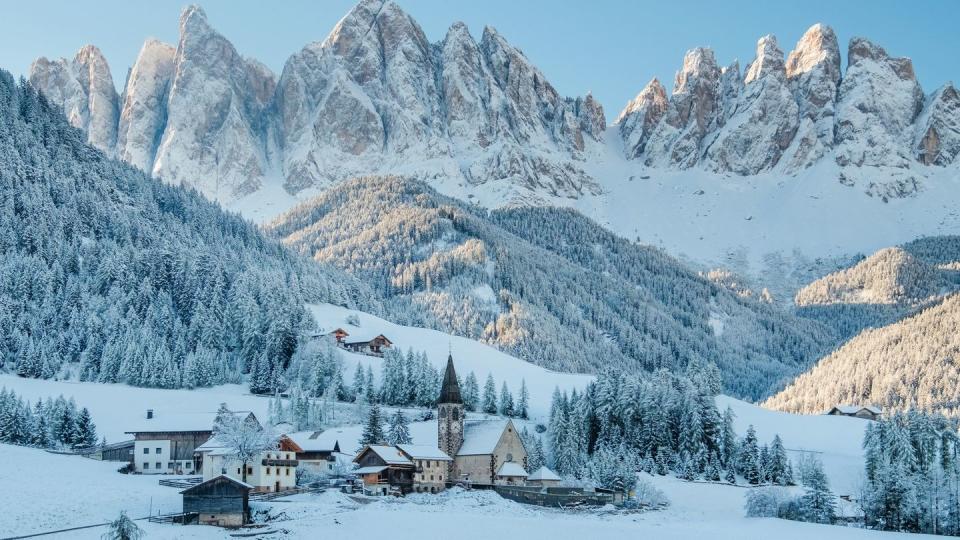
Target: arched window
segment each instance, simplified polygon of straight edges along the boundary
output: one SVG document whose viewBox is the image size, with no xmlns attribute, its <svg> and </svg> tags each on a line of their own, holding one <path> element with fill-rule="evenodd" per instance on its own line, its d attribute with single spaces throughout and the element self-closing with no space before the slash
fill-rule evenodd
<svg viewBox="0 0 960 540">
<path fill-rule="evenodd" d="M 439 412 L 440 418 L 446 418 L 447 416 L 447 410 L 445 407 L 441 407 Z"/>
<path fill-rule="evenodd" d="M 513 457 L 512 453 L 507 453 L 506 456 L 506 460 L 507 462 L 511 462 L 513 461 Z"/>
<path fill-rule="evenodd" d="M 454 407 L 451 412 L 452 419 L 456 421 L 457 420 L 459 420 L 459 409 L 455 407 Z"/>
</svg>

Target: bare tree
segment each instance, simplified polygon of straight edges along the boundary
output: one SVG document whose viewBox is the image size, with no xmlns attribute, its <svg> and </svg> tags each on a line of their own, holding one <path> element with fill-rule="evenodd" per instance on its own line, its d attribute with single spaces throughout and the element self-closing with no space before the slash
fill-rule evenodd
<svg viewBox="0 0 960 540">
<path fill-rule="evenodd" d="M 222 407 L 214 426 L 214 438 L 228 450 L 230 455 L 242 464 L 242 479 L 245 483 L 247 476 L 247 465 L 253 461 L 263 452 L 276 449 L 278 445 L 279 437 L 272 428 L 262 426 L 252 415 L 241 415 L 230 412 Z"/>
</svg>

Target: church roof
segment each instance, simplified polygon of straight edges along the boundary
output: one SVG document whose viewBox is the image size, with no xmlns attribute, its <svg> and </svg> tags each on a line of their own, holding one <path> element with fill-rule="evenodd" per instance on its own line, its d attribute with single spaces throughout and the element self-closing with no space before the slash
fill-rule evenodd
<svg viewBox="0 0 960 540">
<path fill-rule="evenodd" d="M 507 428 L 509 420 L 497 419 L 492 419 L 488 420 L 476 420 L 464 422 L 464 438 L 463 443 L 457 455 L 461 456 L 468 455 L 477 455 L 492 454 L 495 449 L 498 442 Z"/>
<path fill-rule="evenodd" d="M 438 402 L 448 404 L 462 404 L 463 402 L 453 362 L 452 355 L 449 355 L 443 379 L 442 387 Z"/>
</svg>

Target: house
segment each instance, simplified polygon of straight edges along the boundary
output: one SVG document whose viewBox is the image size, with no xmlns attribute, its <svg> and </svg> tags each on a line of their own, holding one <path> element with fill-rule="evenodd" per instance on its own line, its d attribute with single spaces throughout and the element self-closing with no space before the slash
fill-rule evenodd
<svg viewBox="0 0 960 540">
<path fill-rule="evenodd" d="M 879 420 L 882 413 L 882 409 L 871 406 L 847 405 L 839 405 L 830 409 L 826 414 L 829 415 L 836 415 L 847 416 L 871 420 Z"/>
<path fill-rule="evenodd" d="M 354 460 L 358 467 L 354 472 L 363 482 L 365 492 L 380 495 L 385 495 L 396 488 L 402 495 L 413 491 L 415 466 L 412 460 L 401 452 L 397 447 L 378 445 L 366 445 L 360 451 Z"/>
<path fill-rule="evenodd" d="M 125 432 L 134 436 L 133 462 L 134 472 L 144 474 L 195 474 L 201 470 L 200 457 L 195 450 L 211 438 L 217 412 L 187 413 L 156 413 L 150 408 L 141 422 L 130 431 Z M 233 413 L 253 417 L 250 411 Z"/>
<path fill-rule="evenodd" d="M 225 527 L 241 527 L 249 521 L 250 514 L 249 505 L 249 496 L 252 486 L 224 475 L 220 475 L 180 492 L 183 496 L 183 513 L 196 513 L 199 524 L 207 524 Z"/>
<path fill-rule="evenodd" d="M 342 328 L 337 328 L 332 331 L 325 334 L 326 336 L 333 337 L 336 343 L 339 345 L 343 343 L 345 338 L 350 335 L 347 331 Z"/>
<path fill-rule="evenodd" d="M 358 334 L 345 338 L 342 342 L 343 347 L 350 351 L 368 355 L 382 357 L 385 350 L 391 348 L 393 343 L 386 337 L 382 334 L 375 334 L 358 332 Z"/>
<path fill-rule="evenodd" d="M 224 476 L 250 485 L 254 492 L 278 492 L 296 488 L 296 471 L 298 464 L 296 454 L 303 450 L 288 437 L 282 436 L 275 449 L 263 452 L 253 460 L 246 464 L 247 470 L 245 476 L 243 469 L 244 465 L 236 456 L 233 450 L 227 447 L 214 436 L 196 450 L 202 457 L 202 474 L 205 481 Z"/>
<path fill-rule="evenodd" d="M 546 487 L 560 487 L 561 479 L 556 473 L 544 466 L 542 466 L 530 474 L 527 478 L 527 485 L 531 486 Z"/>
<path fill-rule="evenodd" d="M 448 474 L 450 481 L 484 485 L 524 485 L 526 477 L 527 452 L 511 419 L 466 420 L 464 406 L 451 354 L 448 358 L 438 404 L 438 447 L 453 458 Z"/>
<path fill-rule="evenodd" d="M 291 433 L 288 437 L 302 449 L 295 454 L 300 468 L 310 473 L 335 476 L 349 469 L 354 456 L 341 452 L 338 439 L 342 434 L 341 430 L 331 429 L 324 431 L 310 431 Z"/>
<path fill-rule="evenodd" d="M 422 492 L 437 493 L 445 489 L 445 482 L 449 481 L 448 471 L 452 458 L 436 447 L 428 445 L 401 444 L 396 446 L 406 458 L 414 463 L 413 488 L 414 492 Z"/>
</svg>

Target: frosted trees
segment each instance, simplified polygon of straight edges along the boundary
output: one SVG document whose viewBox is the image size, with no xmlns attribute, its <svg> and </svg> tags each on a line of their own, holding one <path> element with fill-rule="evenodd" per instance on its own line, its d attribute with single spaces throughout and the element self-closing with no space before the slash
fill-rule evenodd
<svg viewBox="0 0 960 540">
<path fill-rule="evenodd" d="M 104 540 L 139 540 L 144 537 L 144 533 L 127 515 L 125 511 L 121 511 L 119 517 L 108 525 L 108 530 L 100 537 Z"/>
<path fill-rule="evenodd" d="M 507 385 L 506 381 L 504 381 L 501 388 L 498 409 L 499 414 L 506 416 L 514 416 L 514 402 L 513 397 Z"/>
<path fill-rule="evenodd" d="M 466 410 L 471 412 L 475 412 L 478 410 L 480 397 L 478 381 L 474 373 L 471 371 L 466 377 L 462 386 L 462 396 Z"/>
<path fill-rule="evenodd" d="M 834 496 L 829 488 L 829 483 L 819 460 L 815 460 L 805 482 L 806 492 L 798 501 L 798 509 L 801 520 L 818 523 L 834 523 L 836 516 L 836 504 Z"/>
<path fill-rule="evenodd" d="M 783 485 L 793 485 L 793 479 L 792 469 L 781 439 L 779 435 L 775 435 L 770 448 L 768 462 L 765 471 L 768 481 L 774 484 Z"/>
<path fill-rule="evenodd" d="M 521 379 L 521 385 L 520 392 L 516 408 L 514 413 L 522 419 L 527 419 L 529 416 L 529 393 L 524 379 Z"/>
<path fill-rule="evenodd" d="M 407 420 L 401 409 L 397 409 L 390 419 L 390 424 L 386 439 L 387 444 L 394 446 L 401 444 L 410 444 L 412 441 Z"/>
<path fill-rule="evenodd" d="M 369 410 L 368 415 L 359 442 L 362 445 L 371 445 L 382 444 L 386 441 L 386 436 L 383 430 L 383 421 L 381 408 L 378 403 L 373 403 Z"/>
<path fill-rule="evenodd" d="M 497 397 L 495 383 L 492 374 L 488 374 L 484 387 L 482 402 L 482 412 L 489 414 L 496 414 L 498 411 Z"/>
<path fill-rule="evenodd" d="M 242 480 L 246 482 L 247 465 L 254 460 L 262 453 L 276 448 L 279 437 L 272 429 L 266 428 L 250 416 L 240 413 L 234 413 L 222 406 L 216 419 L 213 431 L 214 437 L 228 451 L 232 458 L 239 462 L 242 466 Z"/>
<path fill-rule="evenodd" d="M 754 485 L 759 484 L 762 480 L 759 459 L 759 451 L 756 434 L 752 425 L 750 425 L 743 440 L 739 446 L 739 453 L 737 457 L 737 470 L 749 483 Z"/>
</svg>

